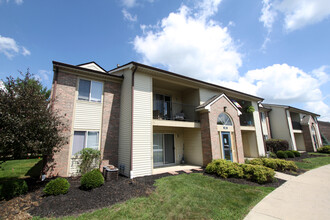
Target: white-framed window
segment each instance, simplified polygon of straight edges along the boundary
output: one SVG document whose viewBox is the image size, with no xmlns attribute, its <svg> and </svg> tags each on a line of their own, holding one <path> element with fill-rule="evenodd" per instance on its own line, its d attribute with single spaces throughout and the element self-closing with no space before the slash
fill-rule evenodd
<svg viewBox="0 0 330 220">
<path fill-rule="evenodd" d="M 73 145 L 72 150 L 72 156 L 81 151 L 82 149 L 87 148 L 91 148 L 98 149 L 99 147 L 99 132 L 97 131 L 74 131 Z"/>
<path fill-rule="evenodd" d="M 101 100 L 103 89 L 103 83 L 101 82 L 94 81 L 82 79 L 79 79 L 78 99 L 79 100 L 83 100 L 95 102 L 101 102 Z"/>
</svg>

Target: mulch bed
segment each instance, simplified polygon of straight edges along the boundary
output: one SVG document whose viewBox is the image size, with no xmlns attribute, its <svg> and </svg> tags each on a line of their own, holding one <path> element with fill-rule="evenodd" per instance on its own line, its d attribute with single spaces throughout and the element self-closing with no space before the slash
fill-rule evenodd
<svg viewBox="0 0 330 220">
<path fill-rule="evenodd" d="M 58 217 L 70 215 L 78 215 L 83 213 L 110 206 L 117 203 L 123 202 L 135 197 L 146 196 L 150 195 L 155 190 L 155 186 L 153 186 L 155 180 L 170 175 L 169 173 L 165 174 L 155 175 L 137 178 L 132 181 L 128 178 L 123 176 L 119 176 L 118 180 L 108 181 L 101 187 L 88 191 L 79 190 L 80 182 L 80 178 L 67 178 L 71 185 L 69 192 L 65 195 L 53 196 L 44 196 L 42 189 L 46 183 L 37 181 L 33 183 L 33 181 L 28 181 L 29 185 L 33 184 L 32 192 L 21 196 L 8 201 L 1 201 L 0 204 L 0 218 L 9 219 L 17 218 L 20 219 L 25 219 L 32 218 L 32 216 L 49 217 Z M 272 183 L 268 183 L 262 185 L 242 179 L 229 178 L 225 179 L 217 176 L 204 173 L 206 175 L 226 181 L 253 186 L 278 187 L 286 181 L 277 179 Z M 193 171 L 196 172 L 204 172 L 202 171 Z M 180 174 L 185 172 L 179 172 Z"/>
</svg>

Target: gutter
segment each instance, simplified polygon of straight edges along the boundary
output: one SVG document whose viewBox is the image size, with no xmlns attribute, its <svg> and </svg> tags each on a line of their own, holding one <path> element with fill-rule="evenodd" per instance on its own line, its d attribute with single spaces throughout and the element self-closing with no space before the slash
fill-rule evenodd
<svg viewBox="0 0 330 220">
<path fill-rule="evenodd" d="M 134 71 L 133 69 L 132 76 L 131 94 L 131 121 L 132 119 L 131 126 L 131 141 L 130 158 L 131 156 L 130 165 L 130 178 L 132 179 L 134 178 L 133 171 L 133 122 L 134 104 L 134 79 L 135 73 L 138 67 L 135 65 L 133 65 Z"/>
</svg>

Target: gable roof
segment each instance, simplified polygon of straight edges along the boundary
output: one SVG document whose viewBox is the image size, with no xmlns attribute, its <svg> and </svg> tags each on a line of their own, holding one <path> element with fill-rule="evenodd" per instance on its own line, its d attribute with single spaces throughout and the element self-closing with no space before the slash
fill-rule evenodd
<svg viewBox="0 0 330 220">
<path fill-rule="evenodd" d="M 245 93 L 217 85 L 193 78 L 182 75 L 172 72 L 161 69 L 143 64 L 133 61 L 132 61 L 128 63 L 117 67 L 108 71 L 108 73 L 113 73 L 119 70 L 129 68 L 133 65 L 137 67 L 145 68 L 151 70 L 163 73 L 169 75 L 192 81 L 203 84 L 207 86 L 216 87 L 214 88 L 225 90 L 225 91 L 237 93 L 241 95 L 247 96 L 260 101 L 264 100 L 263 98 L 255 96 Z"/>
<path fill-rule="evenodd" d="M 238 114 L 239 115 L 243 114 L 242 113 L 232 101 L 223 93 L 222 94 L 216 95 L 212 97 L 204 103 L 203 104 L 196 107 L 196 111 L 200 111 L 204 109 L 210 110 L 210 106 L 212 105 L 221 98 L 223 97 L 224 98 L 237 110 Z"/>
<path fill-rule="evenodd" d="M 301 109 L 286 105 L 273 104 L 263 103 L 262 105 L 266 107 L 281 107 L 289 110 L 290 112 L 290 109 L 294 111 L 300 112 L 301 113 L 308 114 L 319 117 L 321 115 L 311 112 Z"/>
<path fill-rule="evenodd" d="M 98 64 L 96 62 L 92 61 L 90 62 L 89 62 L 77 65 L 77 66 L 82 67 L 92 64 L 94 65 L 105 72 L 108 72 Z"/>
<path fill-rule="evenodd" d="M 78 66 L 74 65 L 72 65 L 55 61 L 52 61 L 54 67 L 62 67 L 74 70 L 78 70 L 80 71 L 87 72 L 97 74 L 99 74 L 103 76 L 120 79 L 122 80 L 124 78 L 123 76 L 119 76 L 110 74 L 107 72 L 99 71 L 91 69 Z"/>
</svg>

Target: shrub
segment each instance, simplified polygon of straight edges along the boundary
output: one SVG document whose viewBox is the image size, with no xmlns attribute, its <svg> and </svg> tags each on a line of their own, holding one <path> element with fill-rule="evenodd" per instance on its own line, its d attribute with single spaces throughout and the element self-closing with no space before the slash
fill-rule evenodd
<svg viewBox="0 0 330 220">
<path fill-rule="evenodd" d="M 325 153 L 330 154 L 330 145 L 326 145 L 328 146 L 324 146 L 322 147 L 317 149 L 318 152 L 321 153 Z"/>
<path fill-rule="evenodd" d="M 99 170 L 100 169 L 95 169 L 83 175 L 81 179 L 81 186 L 82 188 L 87 190 L 99 187 L 104 184 L 104 178 L 102 174 Z"/>
<path fill-rule="evenodd" d="M 263 165 L 263 162 L 261 158 L 257 158 L 255 159 L 251 160 L 247 163 L 249 164 L 256 165 Z"/>
<path fill-rule="evenodd" d="M 300 157 L 301 156 L 300 152 L 292 150 L 294 151 L 291 152 L 293 152 L 295 157 Z"/>
<path fill-rule="evenodd" d="M 246 164 L 242 164 L 241 167 L 243 168 L 244 174 L 244 178 L 251 180 L 260 184 L 268 182 L 272 182 L 274 178 L 275 174 L 274 170 L 270 168 L 264 166 L 258 165 Z"/>
<path fill-rule="evenodd" d="M 296 171 L 298 168 L 293 161 L 288 161 L 280 159 L 266 158 L 258 158 L 250 161 L 249 160 L 249 164 L 256 165 L 262 165 L 269 168 L 279 171 Z"/>
<path fill-rule="evenodd" d="M 2 197 L 7 200 L 11 199 L 17 196 L 27 193 L 28 189 L 28 185 L 27 185 L 26 181 L 19 179 L 15 180 L 13 180 L 7 181 L 3 183 L 1 195 L 0 197 Z"/>
<path fill-rule="evenodd" d="M 269 155 L 270 158 L 277 158 L 277 156 L 274 152 L 270 152 Z"/>
<path fill-rule="evenodd" d="M 232 177 L 241 178 L 244 176 L 243 171 L 239 164 L 237 163 L 233 163 L 230 161 L 222 159 L 217 159 L 219 160 L 214 160 L 210 163 L 207 165 L 206 170 L 207 173 L 215 173 L 224 178 Z"/>
<path fill-rule="evenodd" d="M 295 156 L 295 154 L 291 151 L 285 151 L 286 155 L 287 153 L 288 158 L 294 158 Z"/>
<path fill-rule="evenodd" d="M 288 156 L 286 152 L 287 151 L 278 151 L 276 154 L 278 158 L 288 158 Z"/>
<path fill-rule="evenodd" d="M 80 167 L 81 174 L 83 175 L 100 166 L 100 158 L 101 154 L 100 151 L 92 148 L 84 148 L 84 149 L 77 153 L 77 155 L 80 155 L 80 157 L 82 160 Z"/>
<path fill-rule="evenodd" d="M 272 152 L 277 153 L 279 151 L 285 151 L 289 149 L 289 145 L 287 141 L 286 140 L 276 139 L 270 139 L 266 141 L 266 144 L 267 150 Z"/>
<path fill-rule="evenodd" d="M 46 185 L 43 191 L 44 191 L 45 194 L 49 195 L 53 195 L 66 194 L 68 191 L 70 187 L 70 184 L 66 179 L 62 178 L 57 178 L 53 180 L 52 180 L 48 183 Z"/>
</svg>

